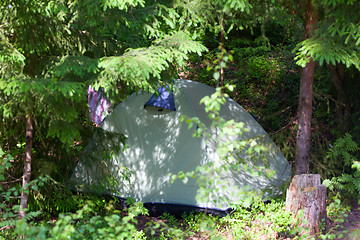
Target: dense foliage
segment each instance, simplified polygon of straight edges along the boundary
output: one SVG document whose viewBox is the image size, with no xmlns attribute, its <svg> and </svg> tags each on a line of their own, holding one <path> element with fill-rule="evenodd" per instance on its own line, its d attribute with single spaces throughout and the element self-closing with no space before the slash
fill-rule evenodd
<svg viewBox="0 0 360 240">
<path fill-rule="evenodd" d="M 7 239 L 25 238 L 34 239 L 106 239 L 145 238 L 172 239 L 204 235 L 216 238 L 228 236 L 243 239 L 294 237 L 298 230 L 291 225 L 294 220 L 283 210 L 281 201 L 265 205 L 259 204 L 250 210 L 239 207 L 232 216 L 221 219 L 209 216 L 190 214 L 179 221 L 165 214 L 162 222 L 150 222 L 147 228 L 141 228 L 138 220 L 147 215 L 140 203 L 122 211 L 115 200 L 109 202 L 95 196 L 74 195 L 64 184 L 70 175 L 93 134 L 101 134 L 90 120 L 86 91 L 89 85 L 103 89 L 113 106 L 136 90 L 153 91 L 172 78 L 185 77 L 214 86 L 222 79 L 233 91 L 225 91 L 254 116 L 278 145 L 290 163 L 294 163 L 296 137 L 300 71 L 311 58 L 315 60 L 314 88 L 310 171 L 320 173 L 334 201 L 329 201 L 328 216 L 335 225 L 320 237 L 324 239 L 338 237 L 336 223 L 344 218 L 348 210 L 340 201 L 358 199 L 360 192 L 359 144 L 360 140 L 359 117 L 359 51 L 360 41 L 359 18 L 360 4 L 356 1 L 342 1 L 317 0 L 313 2 L 318 11 L 319 21 L 313 36 L 304 40 L 304 6 L 299 6 L 297 1 L 258 1 L 236 0 L 152 1 L 136 0 L 116 1 L 72 0 L 68 1 L 38 0 L 3 0 L 0 6 L 0 237 Z M 31 181 L 25 186 L 21 185 L 26 145 L 26 124 L 29 117 L 33 122 L 33 132 Z M 29 193 L 28 213 L 25 219 L 18 220 L 20 192 Z M 204 98 L 203 103 L 209 107 L 217 102 Z M 232 151 L 224 153 L 231 158 Z M 200 184 L 205 184 L 204 179 L 199 178 Z M 257 229 L 254 234 L 248 229 Z M 200 176 L 207 170 L 201 169 Z"/>
</svg>

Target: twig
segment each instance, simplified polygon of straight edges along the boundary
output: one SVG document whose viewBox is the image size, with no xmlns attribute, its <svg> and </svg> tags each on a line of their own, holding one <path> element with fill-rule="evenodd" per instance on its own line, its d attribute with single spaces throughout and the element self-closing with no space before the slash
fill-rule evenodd
<svg viewBox="0 0 360 240">
<path fill-rule="evenodd" d="M 295 60 L 294 57 L 289 67 L 288 68 L 287 72 L 284 74 L 283 82 L 285 82 L 287 76 L 291 70 L 291 68 Z"/>
<path fill-rule="evenodd" d="M 0 182 L 0 184 L 7 184 L 17 182 L 22 180 L 22 177 L 11 181 L 5 182 Z"/>
<path fill-rule="evenodd" d="M 317 97 L 321 96 L 326 98 L 327 100 L 331 100 L 335 103 L 340 105 L 345 106 L 346 104 L 335 99 L 329 95 L 326 94 L 321 92 L 321 91 L 316 88 L 314 88 L 314 90 L 318 90 L 319 91 L 314 91 L 314 96 Z"/>
<path fill-rule="evenodd" d="M 3 226 L 5 227 L 1 227 L 0 230 L 1 231 L 4 229 L 8 228 L 9 230 L 10 226 Z"/>
<path fill-rule="evenodd" d="M 22 197 L 20 196 L 15 197 L 9 196 L 10 197 L 3 195 L 1 195 L 0 193 L 0 197 L 7 198 L 7 197 L 11 199 L 19 199 Z"/>
</svg>

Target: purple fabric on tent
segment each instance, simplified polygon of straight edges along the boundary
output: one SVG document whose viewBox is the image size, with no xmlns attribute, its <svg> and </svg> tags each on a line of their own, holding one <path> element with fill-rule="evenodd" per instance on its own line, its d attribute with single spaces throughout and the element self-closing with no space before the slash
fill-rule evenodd
<svg viewBox="0 0 360 240">
<path fill-rule="evenodd" d="M 90 85 L 88 89 L 88 103 L 90 110 L 90 116 L 92 121 L 98 125 L 102 124 L 101 123 L 109 112 L 110 104 L 105 97 L 101 91 L 96 91 Z"/>
</svg>

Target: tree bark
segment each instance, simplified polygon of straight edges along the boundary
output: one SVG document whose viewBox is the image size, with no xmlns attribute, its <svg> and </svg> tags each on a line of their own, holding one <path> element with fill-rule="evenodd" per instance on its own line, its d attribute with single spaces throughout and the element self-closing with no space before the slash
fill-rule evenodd
<svg viewBox="0 0 360 240">
<path fill-rule="evenodd" d="M 331 75 L 332 80 L 336 90 L 337 94 L 336 111 L 337 121 L 340 126 L 343 133 L 347 132 L 348 126 L 349 124 L 346 117 L 350 115 L 350 105 L 347 99 L 346 94 L 344 89 L 345 79 L 345 65 L 341 63 L 337 63 L 336 65 L 331 64 L 330 63 L 329 68 Z"/>
<path fill-rule="evenodd" d="M 221 39 L 220 52 L 221 56 L 220 63 L 220 78 L 218 82 L 217 83 L 217 87 L 224 87 L 224 68 L 222 64 L 224 58 L 224 54 L 225 38 L 224 30 L 225 26 L 224 22 L 224 18 L 222 15 L 220 22 L 221 20 L 221 29 L 220 33 Z"/>
<path fill-rule="evenodd" d="M 311 133 L 312 106 L 313 90 L 314 61 L 313 63 L 312 59 L 302 70 L 300 84 L 300 97 L 298 119 L 298 128 L 297 132 L 295 168 L 295 174 L 300 174 L 309 173 Z"/>
<path fill-rule="evenodd" d="M 315 62 L 311 59 L 301 71 L 300 84 L 299 107 L 298 118 L 298 127 L 296 141 L 295 175 L 300 174 L 309 173 L 310 157 L 311 130 L 312 108 L 313 88 L 314 72 Z M 305 21 L 305 38 L 310 38 L 313 34 L 314 28 L 317 22 L 317 13 L 312 4 L 312 0 L 307 0 L 307 5 Z"/>
<path fill-rule="evenodd" d="M 313 235 L 320 233 L 322 223 L 326 228 L 326 221 L 327 217 L 326 210 L 326 198 L 327 190 L 325 186 L 320 184 L 320 174 L 303 174 L 301 175 L 295 175 L 287 191 L 286 198 L 286 210 L 292 212 L 297 220 L 297 223 L 305 229 L 300 234 L 307 232 Z M 303 216 L 299 214 L 299 210 L 303 210 Z M 300 219 L 301 216 L 305 219 Z M 303 221 L 306 219 L 307 223 Z"/>
<path fill-rule="evenodd" d="M 32 153 L 33 131 L 33 126 L 32 122 L 33 120 L 31 115 L 26 116 L 26 140 L 25 151 L 24 166 L 22 184 L 23 189 L 21 193 L 20 209 L 19 213 L 22 218 L 25 217 L 26 213 L 27 212 L 25 212 L 28 207 L 28 184 L 30 183 L 31 175 L 31 167 Z"/>
</svg>

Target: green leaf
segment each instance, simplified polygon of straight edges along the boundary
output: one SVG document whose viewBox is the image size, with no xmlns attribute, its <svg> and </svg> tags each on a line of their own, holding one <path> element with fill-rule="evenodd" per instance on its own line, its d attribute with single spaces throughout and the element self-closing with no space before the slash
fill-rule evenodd
<svg viewBox="0 0 360 240">
<path fill-rule="evenodd" d="M 216 81 L 218 81 L 220 77 L 220 73 L 218 72 L 214 72 L 213 76 Z"/>
</svg>

